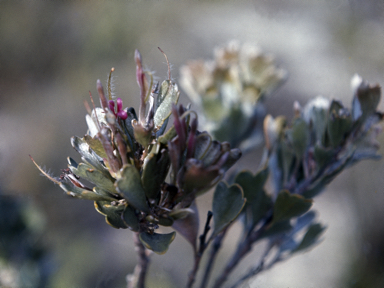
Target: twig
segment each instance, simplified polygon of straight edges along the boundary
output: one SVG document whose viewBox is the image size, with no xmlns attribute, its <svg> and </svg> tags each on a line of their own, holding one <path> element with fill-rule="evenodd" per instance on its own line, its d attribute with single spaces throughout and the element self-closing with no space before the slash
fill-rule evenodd
<svg viewBox="0 0 384 288">
<path fill-rule="evenodd" d="M 210 228 L 209 224 L 213 215 L 213 214 L 210 210 L 207 215 L 207 218 L 203 234 L 199 237 L 200 244 L 198 249 L 195 253 L 195 261 L 193 270 L 189 273 L 189 280 L 186 287 L 191 288 L 193 285 L 195 281 L 196 275 L 199 268 L 199 266 L 201 259 L 206 247 L 207 247 L 208 243 L 206 243 L 206 238 Z"/>
<path fill-rule="evenodd" d="M 265 266 L 265 260 L 274 245 L 274 243 L 270 242 L 265 251 L 263 255 L 260 260 L 258 265 L 252 268 L 248 271 L 248 273 L 243 276 L 230 287 L 232 288 L 236 288 L 246 280 L 254 276 L 255 276 L 261 272 L 270 268 L 271 266 L 269 265 Z"/>
<path fill-rule="evenodd" d="M 249 253 L 252 249 L 253 244 L 257 241 L 258 241 L 260 237 L 270 221 L 266 221 L 258 230 L 253 232 L 250 236 L 245 239 L 239 244 L 237 249 L 233 255 L 232 259 L 230 260 L 224 270 L 218 278 L 217 278 L 213 288 L 220 288 L 226 281 L 229 275 L 237 265 L 243 257 Z"/>
<path fill-rule="evenodd" d="M 141 242 L 139 238 L 139 233 L 137 232 L 135 233 L 134 234 L 134 241 L 136 248 L 137 253 L 139 258 L 133 274 L 127 276 L 128 286 L 126 287 L 131 288 L 145 288 L 145 281 L 146 275 L 150 261 L 145 248 L 143 244 Z"/>
</svg>

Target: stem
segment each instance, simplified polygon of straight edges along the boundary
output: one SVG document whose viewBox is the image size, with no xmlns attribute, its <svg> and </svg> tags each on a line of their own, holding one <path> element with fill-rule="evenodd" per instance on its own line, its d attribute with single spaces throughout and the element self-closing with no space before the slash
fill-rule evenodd
<svg viewBox="0 0 384 288">
<path fill-rule="evenodd" d="M 207 287 L 207 286 L 211 272 L 219 250 L 221 248 L 221 244 L 224 237 L 228 228 L 228 227 L 224 230 L 216 237 L 215 238 L 209 257 L 204 275 L 201 284 L 201 288 Z"/>
<path fill-rule="evenodd" d="M 199 237 L 200 243 L 199 249 L 196 251 L 195 256 L 195 260 L 193 269 L 190 273 L 189 276 L 189 280 L 186 287 L 191 288 L 195 282 L 196 276 L 202 256 L 208 244 L 206 241 L 207 234 L 210 229 L 210 228 L 209 224 L 213 215 L 213 214 L 210 210 L 208 213 L 206 222 L 203 234 Z"/>
<path fill-rule="evenodd" d="M 217 278 L 213 288 L 218 288 L 222 286 L 227 279 L 229 275 L 237 265 L 243 257 L 249 253 L 252 249 L 253 244 L 257 241 L 264 231 L 267 226 L 268 221 L 266 221 L 260 228 L 248 237 L 245 239 L 239 244 L 237 249 L 229 263 L 228 263 L 226 267 L 219 277 Z"/>
<path fill-rule="evenodd" d="M 139 238 L 139 233 L 137 232 L 135 233 L 134 234 L 134 244 L 135 242 L 136 249 L 138 256 L 138 262 L 134 270 L 134 274 L 132 275 L 128 275 L 127 280 L 128 278 L 128 288 L 145 288 L 145 280 L 150 260 L 149 259 L 144 246 L 141 242 Z"/>
<path fill-rule="evenodd" d="M 237 281 L 235 283 L 231 288 L 236 288 L 246 280 L 256 275 L 265 270 L 269 269 L 271 266 L 269 265 L 265 266 L 265 260 L 272 248 L 273 248 L 274 244 L 270 242 L 265 251 L 263 255 L 260 260 L 258 265 L 250 269 L 249 272 L 242 277 Z"/>
</svg>

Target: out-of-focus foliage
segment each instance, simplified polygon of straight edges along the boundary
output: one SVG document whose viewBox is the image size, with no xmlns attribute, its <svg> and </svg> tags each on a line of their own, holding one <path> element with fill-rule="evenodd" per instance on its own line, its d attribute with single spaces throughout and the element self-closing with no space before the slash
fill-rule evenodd
<svg viewBox="0 0 384 288">
<path fill-rule="evenodd" d="M 241 45 L 233 41 L 226 46 L 215 49 L 215 59 L 211 61 L 196 60 L 190 62 L 181 68 L 181 84 L 194 104 L 200 108 L 204 126 L 218 141 L 228 141 L 234 146 L 247 150 L 253 148 L 262 142 L 262 123 L 265 116 L 265 109 L 263 103 L 266 97 L 278 87 L 286 77 L 286 72 L 276 67 L 273 56 L 264 53 L 257 47 L 250 45 Z"/>
<path fill-rule="evenodd" d="M 43 247 L 43 242 L 41 238 L 44 221 L 43 217 L 36 207 L 24 200 L 11 198 L 6 196 L 0 192 L 0 287 L 46 287 L 48 281 L 54 270 L 53 262 L 47 248 Z"/>
</svg>

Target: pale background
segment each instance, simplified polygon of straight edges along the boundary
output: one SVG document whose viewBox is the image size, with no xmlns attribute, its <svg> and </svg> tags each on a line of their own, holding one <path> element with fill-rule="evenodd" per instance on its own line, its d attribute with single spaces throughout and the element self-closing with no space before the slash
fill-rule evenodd
<svg viewBox="0 0 384 288">
<path fill-rule="evenodd" d="M 126 274 L 132 271 L 136 260 L 130 231 L 113 229 L 104 223 L 104 218 L 94 210 L 92 202 L 68 199 L 59 188 L 41 176 L 29 159 L 28 154 L 32 155 L 38 163 L 50 168 L 53 175 L 59 175 L 61 169 L 66 167 L 66 156 L 80 160 L 68 141 L 72 135 L 82 136 L 86 132 L 84 99 L 88 99 L 88 90 L 96 95 L 95 82 L 99 77 L 105 84 L 110 67 L 115 67 L 115 92 L 127 105 L 136 107 L 138 103 L 138 89 L 135 82 L 134 49 L 139 49 L 147 66 L 163 79 L 167 75 L 165 60 L 156 47 L 161 47 L 167 54 L 173 68 L 172 75 L 178 81 L 180 66 L 188 60 L 197 58 L 210 59 L 214 46 L 224 44 L 233 39 L 258 44 L 266 51 L 274 54 L 278 64 L 289 72 L 289 80 L 277 93 L 267 100 L 268 111 L 274 116 L 282 114 L 292 117 L 292 102 L 297 99 L 301 104 L 318 95 L 340 99 L 350 107 L 351 99 L 350 79 L 356 72 L 371 83 L 384 85 L 384 2 L 380 0 L 322 1 L 272 1 L 66 1 L 0 1 L 0 185 L 6 196 L 27 199 L 35 204 L 45 218 L 45 231 L 41 240 L 54 256 L 57 266 L 50 287 L 124 287 Z M 384 199 L 383 182 L 384 162 L 366 161 L 344 173 L 314 202 L 321 222 L 328 226 L 323 243 L 308 253 L 299 255 L 285 263 L 280 264 L 243 287 L 384 287 L 384 225 L 382 220 Z M 192 250 L 182 238 L 178 235 L 166 255 L 153 257 L 150 276 L 149 287 L 183 287 L 192 263 Z M 255 152 L 239 163 L 254 171 L 260 154 Z M 242 274 L 258 255 L 251 254 L 233 275 Z M 210 193 L 198 201 L 204 206 L 201 215 L 210 208 L 206 204 L 210 198 Z M 231 250 L 230 245 L 219 258 L 219 266 Z M 182 93 L 181 102 L 188 103 L 186 96 Z M 235 235 L 227 243 L 235 240 Z"/>
</svg>

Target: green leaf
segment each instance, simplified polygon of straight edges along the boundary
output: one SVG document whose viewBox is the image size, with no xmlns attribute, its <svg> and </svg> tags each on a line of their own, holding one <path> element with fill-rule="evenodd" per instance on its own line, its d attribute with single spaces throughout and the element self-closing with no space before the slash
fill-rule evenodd
<svg viewBox="0 0 384 288">
<path fill-rule="evenodd" d="M 177 136 L 177 134 L 176 130 L 174 126 L 173 126 L 169 128 L 166 133 L 162 135 L 158 138 L 158 142 L 165 145 L 166 144 L 175 137 Z"/>
<path fill-rule="evenodd" d="M 113 193 L 117 193 L 113 182 L 110 177 L 106 177 L 104 173 L 101 172 L 95 168 L 85 163 L 80 163 L 76 168 L 72 166 L 69 166 L 70 170 L 76 175 L 92 183 L 100 188 L 109 192 L 113 194 Z"/>
<path fill-rule="evenodd" d="M 312 224 L 308 229 L 301 242 L 296 249 L 293 250 L 292 253 L 295 253 L 309 248 L 318 242 L 318 240 L 320 236 L 325 229 L 325 227 L 318 223 L 316 224 Z"/>
<path fill-rule="evenodd" d="M 101 172 L 107 177 L 110 176 L 108 171 L 105 166 L 102 165 L 97 157 L 90 151 L 90 147 L 89 146 L 84 139 L 75 136 L 71 138 L 71 143 L 75 150 L 82 155 L 82 159 L 87 163 L 95 168 Z"/>
<path fill-rule="evenodd" d="M 167 150 L 163 149 L 160 153 L 156 154 L 155 153 L 151 153 L 145 158 L 144 162 L 142 175 L 141 179 L 142 183 L 146 196 L 150 199 L 156 199 L 160 192 L 161 187 L 169 171 L 170 165 L 170 159 Z"/>
<path fill-rule="evenodd" d="M 283 220 L 285 221 L 273 222 L 271 223 L 262 234 L 260 238 L 264 238 L 274 236 L 278 234 L 285 233 L 286 233 L 292 230 L 293 228 L 291 225 L 289 220 Z"/>
<path fill-rule="evenodd" d="M 108 157 L 100 140 L 95 137 L 93 139 L 91 136 L 87 135 L 85 135 L 83 139 L 89 146 L 98 156 L 102 158 L 107 159 Z"/>
<path fill-rule="evenodd" d="M 333 100 L 329 110 L 327 130 L 327 133 L 330 143 L 333 147 L 338 147 L 345 139 L 345 138 L 349 133 L 352 127 L 352 118 L 348 111 L 342 106 L 342 104 L 335 100 Z"/>
<path fill-rule="evenodd" d="M 301 118 L 296 118 L 293 124 L 291 129 L 287 130 L 287 135 L 292 145 L 294 151 L 298 159 L 302 159 L 303 156 L 306 150 L 309 143 L 310 138 L 309 137 L 309 131 L 307 123 Z"/>
<path fill-rule="evenodd" d="M 109 196 L 96 194 L 94 191 L 90 191 L 65 182 L 61 182 L 60 185 L 61 189 L 62 189 L 67 192 L 67 194 L 75 198 L 96 201 L 115 201 L 116 199 Z"/>
<path fill-rule="evenodd" d="M 135 212 L 135 210 L 132 206 L 128 205 L 127 205 L 122 215 L 122 217 L 124 221 L 130 230 L 137 232 L 138 232 L 140 228 L 139 224 L 139 220 Z"/>
<path fill-rule="evenodd" d="M 243 195 L 243 191 L 239 185 L 235 184 L 228 186 L 225 182 L 221 181 L 216 187 L 213 198 L 213 206 L 214 230 L 213 235 L 217 235 L 219 233 L 234 220 L 238 216 L 245 204 L 246 200 Z"/>
<path fill-rule="evenodd" d="M 137 209 L 144 212 L 149 213 L 149 207 L 148 207 L 144 189 L 142 187 L 140 175 L 137 169 L 133 166 L 128 164 L 124 166 L 121 170 L 121 176 L 115 183 L 117 190 L 123 194 L 128 203 L 135 207 Z"/>
<path fill-rule="evenodd" d="M 110 204 L 112 203 L 108 201 L 94 201 L 95 209 L 101 214 L 105 216 L 106 216 L 106 222 L 111 226 L 118 229 L 121 228 L 126 229 L 127 227 L 126 223 L 123 221 L 122 216 L 123 213 L 126 208 L 126 204 L 114 205 Z"/>
<path fill-rule="evenodd" d="M 300 195 L 295 194 L 291 194 L 286 190 L 279 192 L 274 206 L 273 219 L 274 223 L 281 221 L 288 220 L 294 217 L 298 217 L 308 211 L 312 205 L 313 200 L 307 199 Z"/>
<path fill-rule="evenodd" d="M 154 121 L 155 127 L 159 127 L 163 125 L 164 121 L 171 115 L 172 105 L 177 103 L 179 98 L 180 93 L 178 89 L 177 85 L 166 79 L 161 85 L 159 92 L 159 95 L 157 99 L 157 107 L 156 111 L 154 115 Z"/>
<path fill-rule="evenodd" d="M 170 244 L 174 239 L 176 235 L 176 232 L 172 232 L 168 234 L 160 234 L 156 233 L 150 234 L 146 232 L 143 232 L 139 234 L 139 238 L 140 240 L 146 248 L 160 255 L 165 254 L 168 249 Z"/>
<path fill-rule="evenodd" d="M 249 171 L 243 171 L 236 175 L 235 182 L 241 186 L 244 192 L 244 196 L 247 200 L 244 211 L 250 211 L 252 216 L 251 219 L 250 228 L 257 224 L 260 219 L 267 213 L 272 206 L 272 201 L 269 195 L 266 194 L 264 187 L 268 177 L 268 167 L 266 167 L 253 176 Z"/>
<path fill-rule="evenodd" d="M 314 148 L 314 158 L 316 162 L 318 169 L 320 169 L 322 168 L 332 160 L 336 153 L 335 152 L 333 149 L 328 149 L 323 147 L 319 145 L 316 145 Z"/>
</svg>

